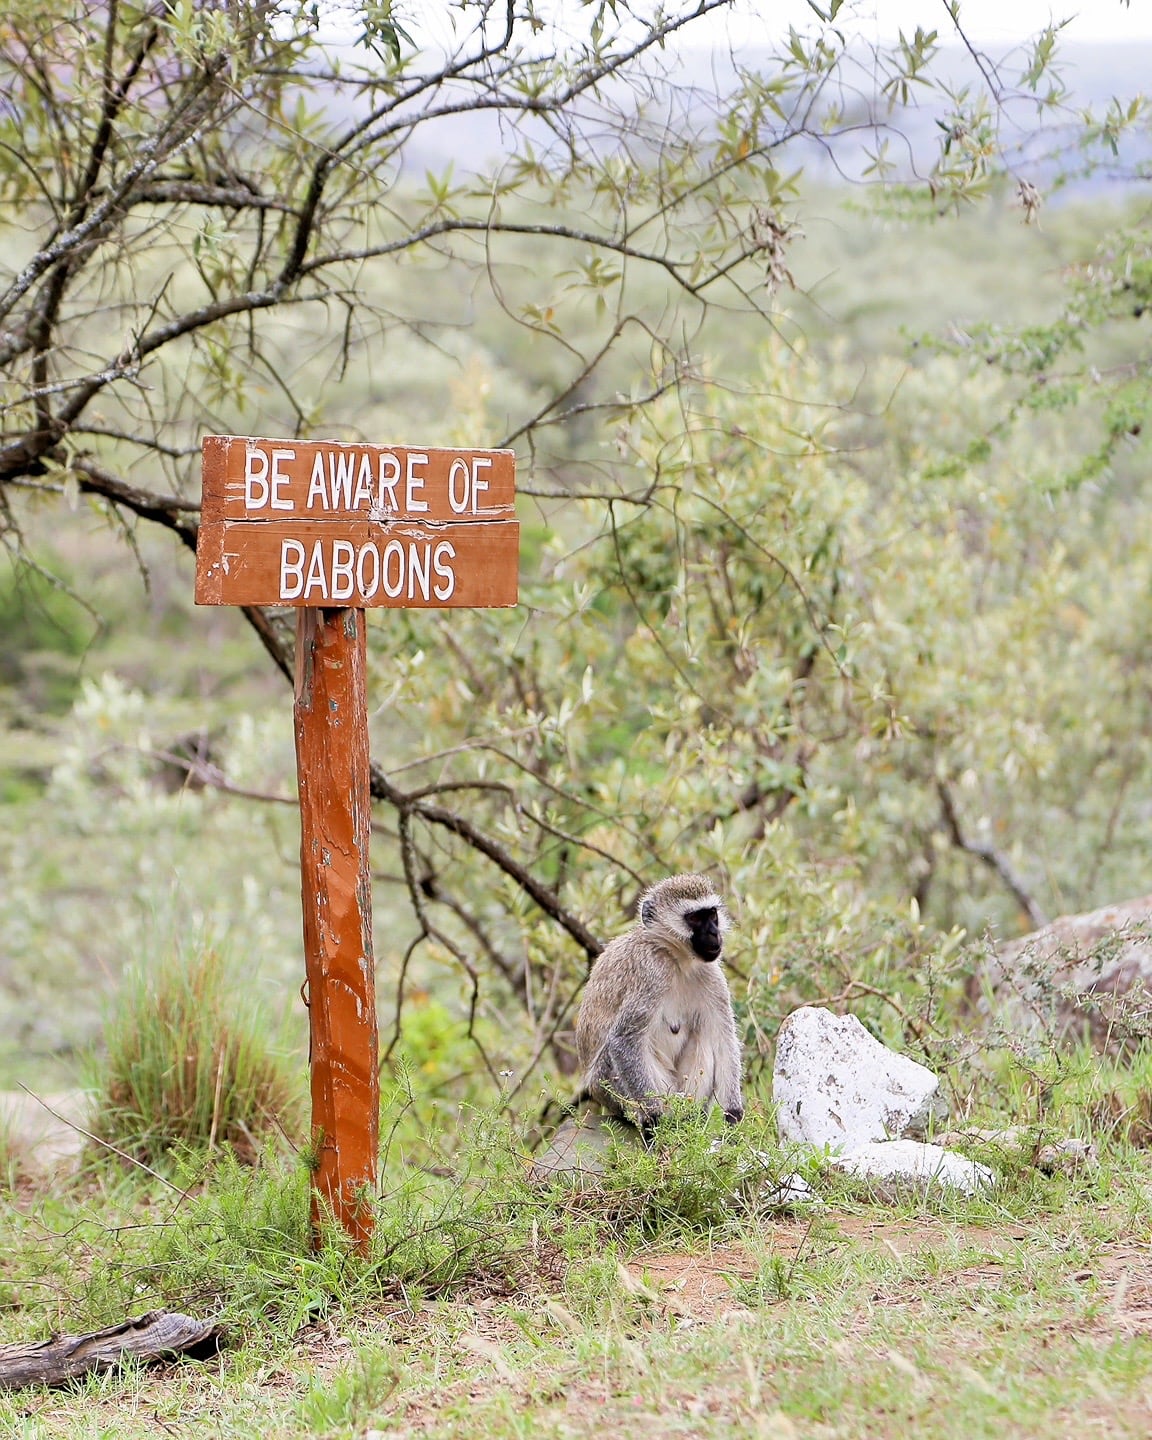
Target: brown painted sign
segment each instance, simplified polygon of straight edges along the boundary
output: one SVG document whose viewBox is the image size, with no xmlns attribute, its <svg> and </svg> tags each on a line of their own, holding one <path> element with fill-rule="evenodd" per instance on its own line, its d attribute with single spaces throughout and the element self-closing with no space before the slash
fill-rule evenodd
<svg viewBox="0 0 1152 1440">
<path fill-rule="evenodd" d="M 519 539 L 513 452 L 206 436 L 202 444 L 203 499 L 197 545 L 196 602 L 200 604 L 296 606 L 295 725 L 301 820 L 301 873 L 309 1020 L 312 1109 L 312 1222 L 317 1245 L 329 1216 L 341 1224 L 361 1253 L 368 1253 L 374 1226 L 380 1096 L 372 939 L 365 607 L 425 608 L 513 606 L 517 601 Z"/>
<path fill-rule="evenodd" d="M 206 436 L 203 442 L 203 500 L 197 551 L 196 603 L 209 604 L 427 608 L 515 606 L 518 596 L 519 525 L 515 517 L 515 465 L 513 452 Z"/>
</svg>

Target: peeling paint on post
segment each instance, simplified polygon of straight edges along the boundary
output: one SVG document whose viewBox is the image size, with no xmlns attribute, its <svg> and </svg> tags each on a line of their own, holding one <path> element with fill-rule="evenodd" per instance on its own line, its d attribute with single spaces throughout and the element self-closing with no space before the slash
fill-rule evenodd
<svg viewBox="0 0 1152 1440">
<path fill-rule="evenodd" d="M 362 610 L 301 608 L 297 613 L 294 721 L 301 819 L 301 861 L 304 944 L 309 1004 L 312 1124 L 316 1163 L 312 1215 L 315 1230 L 327 1209 L 364 1251 L 372 1233 L 379 1127 L 378 1045 L 375 1007 L 369 855 L 370 835 L 370 791 L 366 691 L 366 629 Z"/>
</svg>

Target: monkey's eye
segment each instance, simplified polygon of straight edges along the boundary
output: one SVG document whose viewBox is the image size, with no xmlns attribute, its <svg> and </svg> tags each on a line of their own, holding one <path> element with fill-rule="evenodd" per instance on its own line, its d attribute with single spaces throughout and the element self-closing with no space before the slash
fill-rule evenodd
<svg viewBox="0 0 1152 1440">
<path fill-rule="evenodd" d="M 705 907 L 684 912 L 684 918 L 693 927 L 715 919 L 717 912 L 715 907 Z"/>
</svg>

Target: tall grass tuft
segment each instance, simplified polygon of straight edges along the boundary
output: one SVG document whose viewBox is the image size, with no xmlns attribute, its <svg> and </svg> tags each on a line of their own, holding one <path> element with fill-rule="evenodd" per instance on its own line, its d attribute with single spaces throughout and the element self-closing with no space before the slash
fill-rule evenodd
<svg viewBox="0 0 1152 1440">
<path fill-rule="evenodd" d="M 0 1195 L 15 1190 L 24 1173 L 24 1169 L 17 1145 L 10 1126 L 5 1120 L 0 1119 Z"/>
<path fill-rule="evenodd" d="M 115 1007 L 105 1027 L 105 1054 L 97 1079 L 94 1133 L 102 1140 L 145 1164 L 161 1163 L 174 1152 L 198 1152 L 226 1146 L 242 1162 L 255 1162 L 270 1131 L 293 1134 L 302 1115 L 302 1088 L 295 1068 L 273 1042 L 267 1022 L 252 997 L 246 997 L 220 950 L 204 944 L 186 952 L 175 946 L 153 964 L 126 969 Z"/>
</svg>

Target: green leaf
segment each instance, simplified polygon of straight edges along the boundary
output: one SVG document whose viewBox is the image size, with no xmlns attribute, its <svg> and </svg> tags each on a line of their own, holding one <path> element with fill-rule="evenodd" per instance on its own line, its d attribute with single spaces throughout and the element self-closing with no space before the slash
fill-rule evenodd
<svg viewBox="0 0 1152 1440">
<path fill-rule="evenodd" d="M 356 43 L 399 67 L 401 60 L 401 42 L 414 47 L 415 43 L 408 31 L 392 16 L 392 0 L 368 0 L 363 9 L 363 30 Z"/>
</svg>

